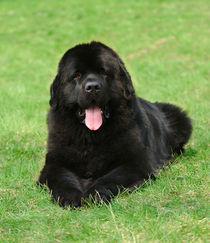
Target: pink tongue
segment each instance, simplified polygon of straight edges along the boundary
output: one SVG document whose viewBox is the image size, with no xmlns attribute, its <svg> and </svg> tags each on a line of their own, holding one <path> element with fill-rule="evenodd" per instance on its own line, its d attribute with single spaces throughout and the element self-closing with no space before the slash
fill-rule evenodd
<svg viewBox="0 0 210 243">
<path fill-rule="evenodd" d="M 94 131 L 99 129 L 102 124 L 102 113 L 99 107 L 95 106 L 92 106 L 88 108 L 85 111 L 86 116 L 85 117 L 85 124 L 90 130 L 94 130 Z"/>
</svg>

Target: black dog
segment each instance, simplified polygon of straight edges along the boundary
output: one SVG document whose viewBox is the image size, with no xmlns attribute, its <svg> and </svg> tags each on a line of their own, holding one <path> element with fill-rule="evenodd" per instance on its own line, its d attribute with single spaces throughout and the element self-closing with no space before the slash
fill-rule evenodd
<svg viewBox="0 0 210 243">
<path fill-rule="evenodd" d="M 78 45 L 66 52 L 60 61 L 57 75 L 51 87 L 51 98 L 50 103 L 51 107 L 48 116 L 49 133 L 46 159 L 46 163 L 38 180 L 38 184 L 47 184 L 51 191 L 53 199 L 57 200 L 61 206 L 69 205 L 73 207 L 80 206 L 82 201 L 90 196 L 98 200 L 108 201 L 124 188 L 133 188 L 140 185 L 172 159 L 172 154 L 183 152 L 183 146 L 188 140 L 192 131 L 191 121 L 184 112 L 174 105 L 161 103 L 151 103 L 136 96 L 130 76 L 118 55 L 110 48 L 98 42 L 93 42 L 86 44 Z"/>
</svg>

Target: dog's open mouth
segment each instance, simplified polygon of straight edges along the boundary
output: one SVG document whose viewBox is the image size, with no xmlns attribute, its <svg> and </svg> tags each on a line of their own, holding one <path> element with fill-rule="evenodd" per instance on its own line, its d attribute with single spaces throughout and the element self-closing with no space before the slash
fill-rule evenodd
<svg viewBox="0 0 210 243">
<path fill-rule="evenodd" d="M 78 115 L 79 113 L 79 116 L 80 122 L 85 124 L 87 128 L 93 131 L 95 131 L 99 129 L 102 126 L 104 118 L 108 119 L 110 116 L 108 109 L 108 108 L 106 105 L 104 109 L 102 109 L 98 106 L 94 104 L 91 104 L 88 108 L 84 109 L 80 109 Z"/>
</svg>

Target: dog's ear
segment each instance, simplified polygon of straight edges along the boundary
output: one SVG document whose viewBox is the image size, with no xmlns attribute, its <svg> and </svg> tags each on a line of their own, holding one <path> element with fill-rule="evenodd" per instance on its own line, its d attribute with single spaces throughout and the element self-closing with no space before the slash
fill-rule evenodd
<svg viewBox="0 0 210 243">
<path fill-rule="evenodd" d="M 124 85 L 123 89 L 123 94 L 126 99 L 129 100 L 135 95 L 135 91 L 134 88 L 132 84 L 131 78 L 128 72 L 125 67 L 124 63 L 123 62 L 119 56 L 114 50 L 107 46 L 103 44 L 98 42 L 98 44 L 107 50 L 109 50 L 114 57 L 116 58 L 120 68 L 120 78 Z"/>
<path fill-rule="evenodd" d="M 50 88 L 50 97 L 51 95 L 49 103 L 51 107 L 55 110 L 58 108 L 59 104 L 58 97 L 59 93 L 60 79 L 59 75 L 57 74 Z"/>
<path fill-rule="evenodd" d="M 128 100 L 130 100 L 135 93 L 134 88 L 132 84 L 132 81 L 130 75 L 126 69 L 124 64 L 120 58 L 117 60 L 119 60 L 120 72 L 121 79 L 123 80 L 124 84 L 124 97 Z"/>
</svg>

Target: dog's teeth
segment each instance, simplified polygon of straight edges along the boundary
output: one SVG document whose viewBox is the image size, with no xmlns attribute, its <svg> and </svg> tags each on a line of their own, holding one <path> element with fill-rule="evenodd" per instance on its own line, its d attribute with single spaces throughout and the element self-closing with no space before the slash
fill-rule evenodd
<svg viewBox="0 0 210 243">
<path fill-rule="evenodd" d="M 79 111 L 79 116 L 84 116 L 85 114 L 85 112 L 83 112 Z"/>
</svg>

